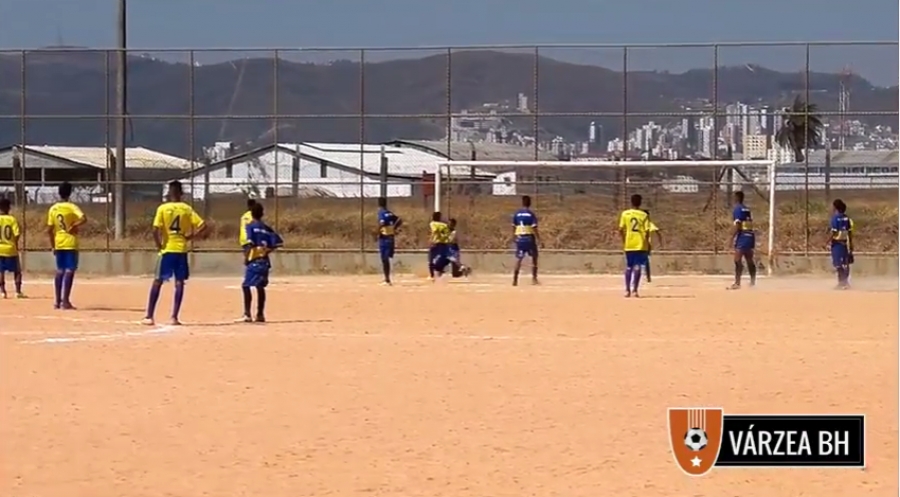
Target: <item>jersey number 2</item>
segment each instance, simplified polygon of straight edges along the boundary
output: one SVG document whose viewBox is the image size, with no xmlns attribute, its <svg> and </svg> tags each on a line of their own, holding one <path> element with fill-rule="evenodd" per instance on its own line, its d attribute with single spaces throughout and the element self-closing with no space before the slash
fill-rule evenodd
<svg viewBox="0 0 900 497">
<path fill-rule="evenodd" d="M 169 231 L 172 232 L 176 232 L 174 233 L 180 232 L 180 226 L 181 218 L 179 217 L 175 217 L 169 226 Z"/>
<path fill-rule="evenodd" d="M 639 227 L 639 220 L 636 218 L 632 218 L 630 219 L 630 223 L 631 231 L 634 232 L 640 232 Z"/>
</svg>

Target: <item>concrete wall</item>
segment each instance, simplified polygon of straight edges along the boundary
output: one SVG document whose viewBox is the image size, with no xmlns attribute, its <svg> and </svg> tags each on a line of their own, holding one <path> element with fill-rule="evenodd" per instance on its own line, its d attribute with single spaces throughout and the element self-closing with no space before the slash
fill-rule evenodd
<svg viewBox="0 0 900 497">
<path fill-rule="evenodd" d="M 286 251 L 273 254 L 273 263 L 278 274 L 351 274 L 380 273 L 380 264 L 377 253 L 341 252 Z M 80 257 L 80 272 L 98 275 L 146 275 L 154 272 L 156 253 L 148 251 L 130 251 L 126 252 L 81 252 Z M 540 261 L 542 273 L 580 273 L 591 274 L 618 273 L 622 270 L 623 258 L 622 254 L 577 252 L 543 252 Z M 654 274 L 731 274 L 733 270 L 731 254 L 669 254 L 660 253 L 652 256 Z M 197 252 L 192 254 L 192 275 L 235 275 L 241 273 L 242 261 L 240 252 Z M 799 255 L 783 255 L 778 257 L 773 267 L 774 274 L 831 273 L 830 257 L 823 254 L 806 257 Z M 504 273 L 511 270 L 513 259 L 509 252 L 482 252 L 470 251 L 463 254 L 464 262 L 476 271 L 486 273 Z M 898 255 L 858 255 L 854 267 L 854 275 L 883 276 L 894 277 L 898 276 Z M 425 252 L 400 252 L 395 259 L 396 272 L 421 273 L 427 268 Z M 48 273 L 54 271 L 54 261 L 49 252 L 28 252 L 22 256 L 27 273 Z M 766 274 L 764 261 L 759 273 Z"/>
</svg>

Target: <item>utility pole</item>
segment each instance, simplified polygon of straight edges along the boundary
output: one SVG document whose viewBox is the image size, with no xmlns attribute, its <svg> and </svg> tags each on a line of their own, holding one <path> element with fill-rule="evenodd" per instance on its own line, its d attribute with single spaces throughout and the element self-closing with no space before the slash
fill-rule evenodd
<svg viewBox="0 0 900 497">
<path fill-rule="evenodd" d="M 127 89 L 126 71 L 127 59 L 127 19 L 126 0 L 118 0 L 117 39 L 117 65 L 116 98 L 117 117 L 115 165 L 115 171 L 114 175 L 115 181 L 113 191 L 115 239 L 120 240 L 125 238 L 126 209 L 125 204 L 125 188 L 126 154 L 125 150 L 127 99 L 126 93 Z"/>
</svg>

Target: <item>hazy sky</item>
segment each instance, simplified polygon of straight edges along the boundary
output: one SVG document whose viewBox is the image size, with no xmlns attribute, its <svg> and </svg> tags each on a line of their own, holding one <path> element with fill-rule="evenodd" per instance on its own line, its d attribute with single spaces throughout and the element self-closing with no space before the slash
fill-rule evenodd
<svg viewBox="0 0 900 497">
<path fill-rule="evenodd" d="M 735 41 L 898 40 L 898 0 L 542 0 L 129 0 L 129 46 L 145 48 L 202 47 L 354 47 L 569 43 L 643 43 Z M 60 37 L 66 44 L 102 47 L 115 45 L 116 0 L 1 0 L 0 5 L 0 49 L 55 45 Z M 810 57 L 813 70 L 837 71 L 845 66 L 880 85 L 898 84 L 898 50 L 894 47 L 813 47 Z M 711 49 L 640 49 L 632 52 L 629 67 L 677 71 L 713 65 Z M 755 63 L 783 70 L 801 70 L 805 64 L 804 48 L 721 48 L 719 64 Z M 622 65 L 620 50 L 546 50 L 547 55 L 571 60 L 595 62 L 614 67 Z M 401 54 L 392 51 L 372 58 L 397 57 Z M 352 58 L 334 53 L 329 58 Z M 431 55 L 425 51 L 406 55 Z"/>
</svg>

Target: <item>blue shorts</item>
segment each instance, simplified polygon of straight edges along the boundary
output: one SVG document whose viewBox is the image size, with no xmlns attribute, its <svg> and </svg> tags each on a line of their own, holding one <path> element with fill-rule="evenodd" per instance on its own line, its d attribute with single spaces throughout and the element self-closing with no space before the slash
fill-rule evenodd
<svg viewBox="0 0 900 497">
<path fill-rule="evenodd" d="M 849 266 L 851 263 L 850 252 L 848 246 L 842 243 L 831 243 L 831 255 L 833 267 L 838 268 Z"/>
<path fill-rule="evenodd" d="M 162 253 L 158 258 L 156 269 L 155 279 L 162 281 L 167 281 L 173 278 L 177 281 L 185 281 L 189 279 L 189 265 L 187 253 Z"/>
<path fill-rule="evenodd" d="M 378 241 L 378 246 L 381 259 L 389 259 L 394 257 L 395 247 L 395 241 L 393 237 L 380 237 Z"/>
<path fill-rule="evenodd" d="M 459 263 L 460 259 L 460 250 L 458 244 L 450 244 L 448 247 L 448 258 L 453 262 Z"/>
<path fill-rule="evenodd" d="M 755 249 L 755 236 L 752 234 L 739 234 L 736 238 L 734 247 L 736 251 L 742 252 Z"/>
<path fill-rule="evenodd" d="M 241 287 L 248 288 L 253 287 L 260 288 L 264 288 L 268 286 L 271 266 L 269 262 L 265 260 L 257 260 L 246 265 L 244 279 Z"/>
<path fill-rule="evenodd" d="M 18 256 L 14 256 L 10 257 L 0 257 L 0 273 L 6 272 L 19 273 L 19 260 Z"/>
<path fill-rule="evenodd" d="M 522 259 L 527 256 L 531 257 L 532 259 L 536 259 L 538 256 L 538 247 L 535 238 L 530 236 L 523 237 L 517 237 L 515 242 L 516 256 L 517 259 Z"/>
<path fill-rule="evenodd" d="M 57 271 L 76 271 L 78 268 L 79 254 L 77 250 L 55 250 L 55 258 Z"/>
<path fill-rule="evenodd" d="M 648 264 L 649 260 L 648 255 L 650 254 L 646 251 L 625 251 L 626 265 L 627 267 L 644 266 Z"/>
<path fill-rule="evenodd" d="M 429 248 L 429 264 L 437 271 L 441 272 L 450 264 L 449 251 L 449 247 L 445 244 L 437 244 L 439 245 L 434 245 Z"/>
</svg>

